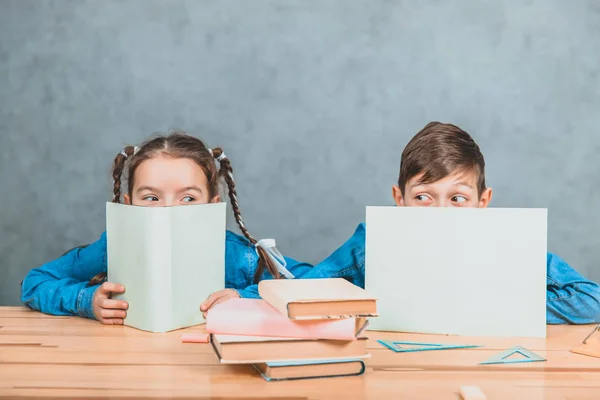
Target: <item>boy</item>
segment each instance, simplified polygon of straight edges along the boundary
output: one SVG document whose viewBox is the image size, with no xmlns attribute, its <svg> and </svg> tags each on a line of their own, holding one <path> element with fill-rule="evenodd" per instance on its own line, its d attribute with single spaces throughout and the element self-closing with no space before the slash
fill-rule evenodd
<svg viewBox="0 0 600 400">
<path fill-rule="evenodd" d="M 398 184 L 393 186 L 392 195 L 397 206 L 476 207 L 487 207 L 492 197 L 492 190 L 485 185 L 485 165 L 484 158 L 478 146 L 469 134 L 455 125 L 431 122 L 412 138 L 402 153 Z M 556 255 L 547 253 L 547 324 L 584 324 L 600 322 L 600 286 L 593 282 L 587 280 Z M 311 278 L 342 277 L 363 288 L 365 280 L 365 224 L 361 223 L 351 238 L 327 258 L 299 278 Z M 258 297 L 256 284 L 239 292 L 242 297 Z"/>
</svg>

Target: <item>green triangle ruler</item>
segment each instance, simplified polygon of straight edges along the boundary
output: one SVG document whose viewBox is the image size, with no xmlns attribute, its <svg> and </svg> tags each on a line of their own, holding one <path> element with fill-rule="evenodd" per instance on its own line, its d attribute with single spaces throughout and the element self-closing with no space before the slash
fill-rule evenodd
<svg viewBox="0 0 600 400">
<path fill-rule="evenodd" d="M 443 350 L 454 349 L 475 348 L 481 346 L 473 345 L 440 344 L 425 343 L 415 342 L 391 341 L 381 340 L 377 340 L 380 344 L 395 352 L 417 352 L 422 351 Z M 407 346 L 409 345 L 413 347 L 402 347 L 401 345 Z"/>
<path fill-rule="evenodd" d="M 480 365 L 495 364 L 510 364 L 515 363 L 534 362 L 547 361 L 546 359 L 520 346 L 515 347 L 495 355 L 488 360 L 483 362 L 479 363 Z M 516 353 L 520 354 L 527 358 L 521 359 L 506 359 Z"/>
</svg>

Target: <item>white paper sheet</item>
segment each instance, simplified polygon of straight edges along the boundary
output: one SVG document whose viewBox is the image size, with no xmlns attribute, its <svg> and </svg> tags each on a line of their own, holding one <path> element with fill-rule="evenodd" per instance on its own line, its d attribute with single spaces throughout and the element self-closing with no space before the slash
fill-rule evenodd
<svg viewBox="0 0 600 400">
<path fill-rule="evenodd" d="M 366 207 L 366 246 L 365 289 L 379 298 L 378 305 L 380 317 L 370 320 L 370 329 L 409 332 L 476 336 L 519 337 L 546 337 L 546 285 L 547 209 L 395 207 Z"/>
<path fill-rule="evenodd" d="M 126 294 L 114 297 L 130 302 L 125 325 L 152 332 L 163 332 L 204 323 L 199 307 L 208 295 L 225 287 L 225 255 L 226 203 L 169 207 L 139 207 L 107 202 L 108 281 L 126 285 Z"/>
</svg>

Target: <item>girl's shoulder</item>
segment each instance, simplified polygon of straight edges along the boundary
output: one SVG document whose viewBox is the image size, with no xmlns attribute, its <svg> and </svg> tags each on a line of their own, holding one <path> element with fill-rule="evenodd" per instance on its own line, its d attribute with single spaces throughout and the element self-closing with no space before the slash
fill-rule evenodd
<svg viewBox="0 0 600 400">
<path fill-rule="evenodd" d="M 254 246 L 243 236 L 235 233 L 227 229 L 226 234 L 226 244 L 229 245 L 240 246 L 248 248 L 252 248 Z"/>
</svg>

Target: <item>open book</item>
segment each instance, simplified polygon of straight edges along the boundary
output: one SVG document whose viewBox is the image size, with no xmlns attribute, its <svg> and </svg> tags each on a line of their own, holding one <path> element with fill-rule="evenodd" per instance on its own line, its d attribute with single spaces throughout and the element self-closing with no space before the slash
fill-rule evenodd
<svg viewBox="0 0 600 400">
<path fill-rule="evenodd" d="M 199 307 L 208 295 L 225 287 L 225 266 L 226 203 L 167 207 L 141 207 L 107 202 L 107 225 L 108 281 L 125 285 L 125 294 L 113 297 L 130 302 L 125 325 L 152 332 L 164 332 L 203 323 L 203 319 Z"/>
</svg>

